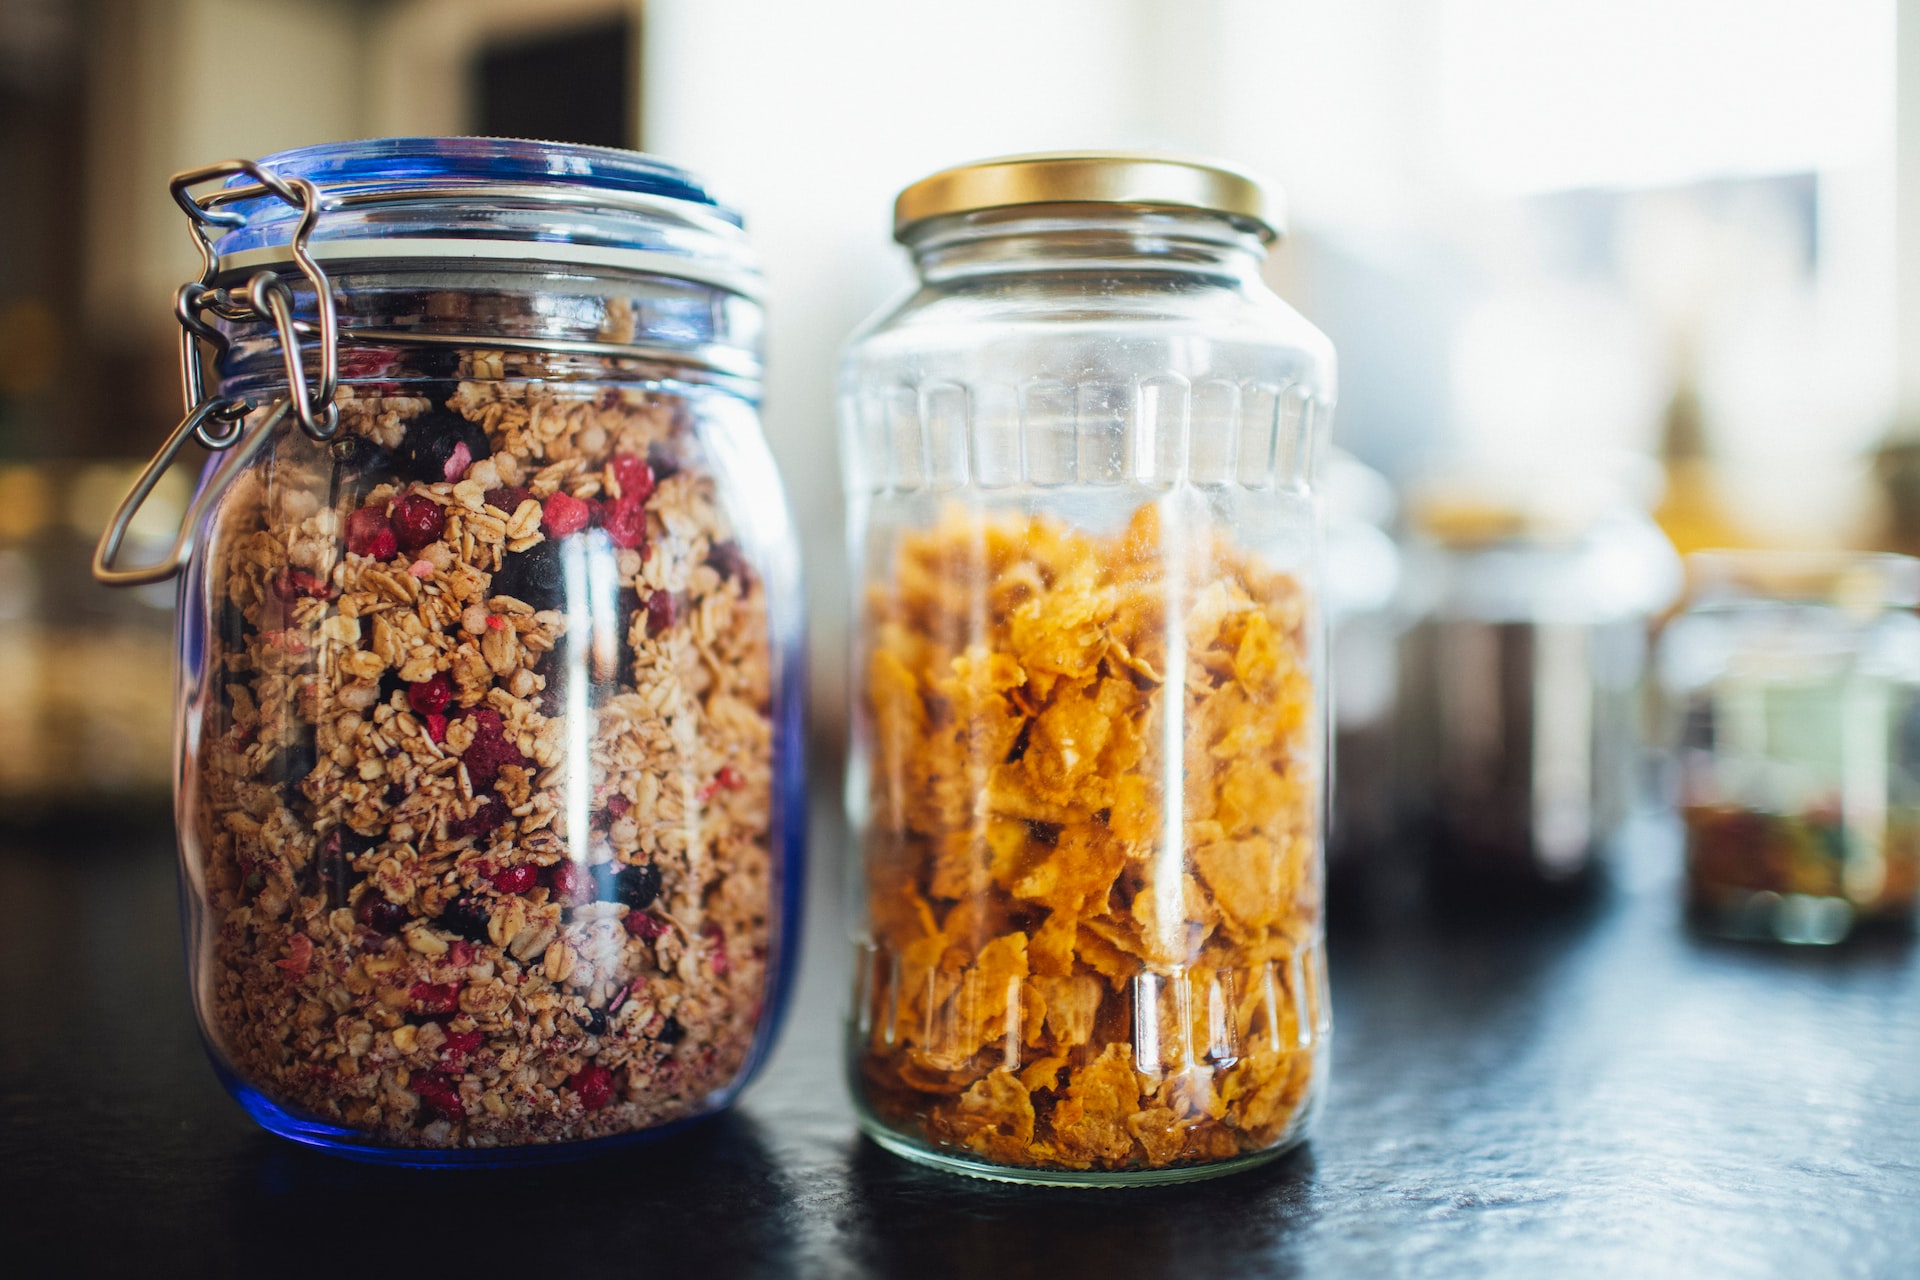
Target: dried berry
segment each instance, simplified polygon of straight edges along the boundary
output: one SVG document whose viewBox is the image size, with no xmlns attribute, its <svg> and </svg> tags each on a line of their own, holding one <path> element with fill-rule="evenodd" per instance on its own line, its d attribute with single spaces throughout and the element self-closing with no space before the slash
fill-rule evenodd
<svg viewBox="0 0 1920 1280">
<path fill-rule="evenodd" d="M 596 1036 L 606 1035 L 609 1025 L 607 1014 L 604 1009 L 588 1009 L 583 1029 L 589 1034 Z"/>
<path fill-rule="evenodd" d="M 671 1046 L 679 1043 L 685 1037 L 685 1029 L 674 1016 L 669 1015 L 664 1021 L 656 1033 L 655 1038 L 659 1043 Z"/>
<path fill-rule="evenodd" d="M 461 757 L 475 790 L 487 790 L 495 786 L 500 768 L 510 765 L 524 767 L 529 763 L 516 746 L 507 740 L 499 713 L 490 708 L 475 708 L 469 715 L 475 726 L 474 738 Z"/>
<path fill-rule="evenodd" d="M 229 597 L 222 596 L 217 623 L 220 640 L 227 648 L 234 651 L 244 650 L 249 627 L 243 609 Z"/>
<path fill-rule="evenodd" d="M 438 1072 L 421 1072 L 412 1076 L 409 1087 L 420 1100 L 423 1109 L 442 1119 L 457 1121 L 464 1118 L 465 1113 L 456 1088 L 447 1076 Z"/>
<path fill-rule="evenodd" d="M 589 1111 L 599 1111 L 611 1103 L 613 1095 L 613 1074 L 606 1068 L 597 1064 L 588 1064 L 568 1078 L 568 1084 L 579 1096 L 583 1107 Z"/>
<path fill-rule="evenodd" d="M 470 895 L 464 895 L 455 899 L 445 907 L 437 922 L 441 927 L 476 942 L 488 942 L 489 913 L 483 901 Z"/>
<path fill-rule="evenodd" d="M 623 919 L 623 925 L 629 934 L 644 941 L 653 941 L 668 932 L 671 926 L 665 921 L 644 911 L 632 911 Z"/>
<path fill-rule="evenodd" d="M 623 548 L 638 548 L 644 545 L 646 538 L 646 512 L 642 502 L 629 495 L 603 505 L 602 523 L 610 540 L 617 546 Z"/>
<path fill-rule="evenodd" d="M 449 839 L 457 839 L 487 835 L 504 824 L 510 815 L 507 806 L 496 797 L 488 796 L 480 807 L 468 818 L 450 820 L 448 824 Z"/>
<path fill-rule="evenodd" d="M 564 538 L 588 526 L 592 508 L 587 502 L 562 492 L 556 492 L 547 499 L 543 509 L 542 527 L 551 538 Z"/>
<path fill-rule="evenodd" d="M 656 476 L 647 461 L 632 455 L 620 454 L 613 457 L 607 465 L 619 490 L 619 498 L 643 504 L 651 497 L 656 487 Z"/>
<path fill-rule="evenodd" d="M 318 757 L 312 733 L 309 729 L 293 742 L 282 747 L 276 755 L 270 758 L 264 773 L 269 780 L 283 784 L 297 784 L 309 776 L 317 765 Z"/>
<path fill-rule="evenodd" d="M 444 711 L 451 700 L 453 693 L 452 681 L 448 673 L 440 672 L 425 680 L 408 685 L 408 701 L 413 710 L 423 716 Z"/>
<path fill-rule="evenodd" d="M 396 459 L 399 470 L 409 478 L 426 483 L 457 481 L 473 463 L 490 456 L 492 451 L 485 433 L 479 426 L 452 412 L 436 409 L 421 415 L 409 422 Z"/>
<path fill-rule="evenodd" d="M 730 973 L 731 963 L 724 930 L 717 922 L 709 920 L 701 929 L 702 936 L 709 944 L 709 962 L 715 976 L 724 977 Z"/>
<path fill-rule="evenodd" d="M 554 541 L 543 541 L 523 552 L 507 553 L 499 571 L 492 576 L 491 593 L 497 596 L 509 596 L 540 610 L 562 607 L 565 597 L 563 572 L 559 548 Z"/>
<path fill-rule="evenodd" d="M 348 515 L 345 526 L 347 550 L 351 553 L 385 561 L 397 553 L 398 541 L 386 512 L 379 506 L 362 507 Z"/>
<path fill-rule="evenodd" d="M 659 869 L 649 863 L 623 867 L 610 877 L 609 886 L 601 900 L 620 902 L 635 911 L 650 906 L 659 896 L 663 884 Z"/>
<path fill-rule="evenodd" d="M 711 567 L 724 579 L 738 579 L 744 584 L 751 580 L 751 571 L 746 556 L 736 541 L 722 541 L 711 546 L 706 562 Z"/>
<path fill-rule="evenodd" d="M 416 982 L 409 988 L 409 999 L 425 1014 L 449 1014 L 457 1012 L 460 983 L 436 983 Z"/>
<path fill-rule="evenodd" d="M 389 511 L 389 518 L 399 547 L 410 552 L 417 551 L 439 540 L 444 530 L 445 522 L 445 510 L 439 504 L 422 494 L 406 494 L 394 500 Z"/>
<path fill-rule="evenodd" d="M 479 1050 L 484 1042 L 483 1033 L 477 1029 L 464 1032 L 445 1031 L 445 1041 L 442 1051 L 443 1060 L 453 1064 L 463 1064 L 468 1057 Z"/>
<path fill-rule="evenodd" d="M 389 901 L 375 893 L 367 893 L 355 907 L 355 918 L 359 923 L 380 933 L 395 934 L 406 922 L 408 914 L 405 908 Z"/>
<path fill-rule="evenodd" d="M 665 591 L 655 591 L 648 596 L 645 607 L 647 636 L 652 639 L 673 626 L 677 615 L 677 608 L 673 594 Z"/>
<path fill-rule="evenodd" d="M 444 714 L 427 713 L 423 718 L 426 731 L 431 741 L 438 743 L 444 742 L 450 719 Z"/>
<path fill-rule="evenodd" d="M 306 570 L 288 567 L 273 579 L 271 587 L 275 597 L 288 602 L 302 598 L 331 598 L 333 590 L 325 580 Z"/>
<path fill-rule="evenodd" d="M 491 882 L 498 891 L 504 894 L 522 894 L 531 890 L 538 881 L 538 869 L 530 864 L 522 864 L 498 870 L 490 878 Z"/>
<path fill-rule="evenodd" d="M 548 869 L 547 878 L 550 891 L 555 899 L 564 904 L 575 904 L 584 901 L 585 879 L 577 862 L 564 860 L 554 864 Z"/>
<path fill-rule="evenodd" d="M 487 491 L 484 496 L 484 502 L 510 515 L 516 511 L 522 503 L 532 497 L 530 490 L 521 486 L 502 486 Z"/>
<path fill-rule="evenodd" d="M 609 815 L 616 820 L 625 816 L 631 806 L 631 802 L 625 795 L 615 794 L 608 798 L 605 806 Z"/>
</svg>

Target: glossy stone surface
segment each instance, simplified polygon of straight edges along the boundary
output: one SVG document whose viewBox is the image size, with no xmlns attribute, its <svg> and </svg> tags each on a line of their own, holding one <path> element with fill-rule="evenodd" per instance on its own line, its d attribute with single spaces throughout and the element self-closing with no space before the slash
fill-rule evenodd
<svg viewBox="0 0 1920 1280">
<path fill-rule="evenodd" d="M 1150 1191 L 1051 1191 L 974 1182 L 911 1167 L 857 1137 L 839 1076 L 837 1034 L 844 968 L 828 890 L 838 870 L 819 866 L 803 990 L 778 1056 L 736 1113 L 655 1145 L 571 1165 L 500 1171 L 410 1171 L 356 1165 L 289 1145 L 256 1129 L 221 1090 L 196 1043 L 183 982 L 170 846 L 160 836 L 85 849 L 19 839 L 0 849 L 0 1218 L 11 1256 L 58 1258 L 69 1275 L 136 1258 L 164 1273 L 517 1275 L 798 1276 L 1694 1276 L 1920 1275 L 1920 955 L 1904 944 L 1869 944 L 1821 953 L 1697 942 L 1681 928 L 1666 854 L 1649 841 L 1607 898 L 1588 911 L 1522 926 L 1442 925 L 1410 908 L 1386 909 L 1334 933 L 1335 1089 L 1312 1144 L 1271 1166 L 1232 1179 Z M 828 818 L 818 848 L 839 847 Z"/>
</svg>

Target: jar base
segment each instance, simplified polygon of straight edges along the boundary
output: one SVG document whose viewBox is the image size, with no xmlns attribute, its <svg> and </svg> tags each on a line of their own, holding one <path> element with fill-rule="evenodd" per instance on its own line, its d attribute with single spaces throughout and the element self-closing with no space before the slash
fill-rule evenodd
<svg viewBox="0 0 1920 1280">
<path fill-rule="evenodd" d="M 273 1135 L 347 1160 L 403 1167 L 480 1169 L 560 1163 L 590 1158 L 675 1135 L 723 1113 L 725 1105 L 635 1133 L 571 1142 L 487 1148 L 415 1148 L 376 1145 L 367 1134 L 292 1111 L 220 1068 L 215 1069 L 230 1094 L 256 1123 Z"/>
<path fill-rule="evenodd" d="M 1269 1163 L 1300 1145 L 1306 1138 L 1303 1132 L 1266 1150 L 1208 1164 L 1112 1172 L 1030 1169 L 987 1163 L 923 1147 L 897 1135 L 878 1122 L 862 1114 L 859 1126 L 865 1135 L 888 1152 L 929 1168 L 982 1180 L 1021 1185 L 1067 1188 L 1119 1189 L 1199 1182 L 1242 1172 Z"/>
</svg>

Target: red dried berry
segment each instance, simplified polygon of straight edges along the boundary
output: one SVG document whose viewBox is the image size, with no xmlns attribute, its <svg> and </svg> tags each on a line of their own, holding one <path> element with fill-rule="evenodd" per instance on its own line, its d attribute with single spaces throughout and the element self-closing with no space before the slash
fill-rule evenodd
<svg viewBox="0 0 1920 1280">
<path fill-rule="evenodd" d="M 426 731 L 430 739 L 436 743 L 444 742 L 450 719 L 444 714 L 427 713 L 424 718 Z"/>
<path fill-rule="evenodd" d="M 410 1088 L 420 1100 L 423 1107 L 444 1119 L 455 1121 L 462 1119 L 465 1113 L 456 1088 L 448 1077 L 438 1072 L 420 1072 L 411 1077 Z"/>
<path fill-rule="evenodd" d="M 731 965 L 724 932 L 717 922 L 710 921 L 700 930 L 710 946 L 710 966 L 714 974 L 720 978 L 729 975 Z"/>
<path fill-rule="evenodd" d="M 514 513 L 522 503 L 532 496 L 528 489 L 518 486 L 502 486 L 487 491 L 484 497 L 486 503 L 510 515 Z"/>
<path fill-rule="evenodd" d="M 487 790 L 494 786 L 501 768 L 508 765 L 525 767 L 527 760 L 516 747 L 506 739 L 500 714 L 490 708 L 477 708 L 469 714 L 475 726 L 474 738 L 462 756 L 472 785 L 477 790 Z"/>
<path fill-rule="evenodd" d="M 397 551 L 398 545 L 391 523 L 383 510 L 375 506 L 359 508 L 347 517 L 345 531 L 347 551 L 380 560 L 391 558 Z"/>
<path fill-rule="evenodd" d="M 553 538 L 563 538 L 586 527 L 591 518 L 591 507 L 587 502 L 562 492 L 556 492 L 547 499 L 543 509 L 542 527 Z"/>
<path fill-rule="evenodd" d="M 646 532 L 646 512 L 641 501 L 629 495 L 605 505 L 603 512 L 603 524 L 609 538 L 616 546 L 624 548 L 638 548 L 644 545 Z"/>
<path fill-rule="evenodd" d="M 462 1062 L 473 1053 L 477 1052 L 484 1042 L 483 1033 L 478 1030 L 463 1032 L 446 1032 L 443 1050 L 443 1059 L 453 1062 Z"/>
<path fill-rule="evenodd" d="M 677 607 L 672 592 L 656 591 L 649 595 L 645 607 L 647 618 L 647 635 L 651 638 L 672 627 L 677 618 Z"/>
<path fill-rule="evenodd" d="M 475 952 L 475 944 L 465 939 L 458 939 L 449 948 L 448 963 L 456 967 L 462 967 L 472 964 Z"/>
<path fill-rule="evenodd" d="M 453 690 L 451 678 L 447 673 L 441 672 L 424 681 L 408 684 L 408 701 L 413 710 L 424 716 L 443 712 L 451 701 Z"/>
<path fill-rule="evenodd" d="M 390 509 L 389 518 L 400 547 L 409 551 L 416 551 L 433 543 L 441 537 L 445 524 L 445 511 L 439 504 L 421 494 L 408 494 L 396 499 Z"/>
<path fill-rule="evenodd" d="M 606 809 L 610 816 L 616 820 L 625 816 L 631 806 L 631 801 L 624 795 L 616 794 L 608 798 L 606 805 Z"/>
<path fill-rule="evenodd" d="M 548 870 L 547 877 L 550 890 L 554 898 L 564 904 L 577 903 L 583 899 L 588 879 L 577 863 L 563 860 L 552 865 Z"/>
<path fill-rule="evenodd" d="M 437 984 L 421 982 L 412 985 L 409 991 L 409 999 L 420 1007 L 420 1012 L 428 1014 L 451 1014 L 457 1011 L 460 983 Z"/>
<path fill-rule="evenodd" d="M 608 465 L 623 500 L 630 499 L 637 503 L 645 503 L 657 487 L 654 472 L 646 460 L 632 455 L 622 454 L 613 456 Z"/>
<path fill-rule="evenodd" d="M 742 789 L 745 785 L 745 779 L 732 765 L 722 767 L 717 776 L 716 780 L 720 787 L 727 790 L 734 791 Z"/>
<path fill-rule="evenodd" d="M 488 796 L 483 804 L 468 818 L 451 820 L 448 825 L 449 838 L 458 839 L 470 836 L 484 836 L 504 825 L 509 815 L 508 807 L 495 796 Z"/>
<path fill-rule="evenodd" d="M 536 884 L 538 877 L 537 869 L 528 863 L 499 870 L 490 877 L 491 882 L 498 891 L 504 894 L 522 894 L 532 889 Z"/>
<path fill-rule="evenodd" d="M 332 594 L 331 588 L 324 580 L 305 570 L 289 567 L 275 577 L 272 583 L 272 591 L 280 600 L 290 602 L 299 598 L 330 598 Z"/>
<path fill-rule="evenodd" d="M 613 1074 L 606 1068 L 597 1064 L 588 1064 L 568 1078 L 568 1085 L 578 1094 L 585 1109 L 589 1111 L 598 1111 L 611 1103 L 613 1095 Z"/>
<path fill-rule="evenodd" d="M 665 921 L 644 911 L 632 911 L 622 920 L 628 934 L 646 941 L 652 941 L 668 932 L 670 927 Z"/>
<path fill-rule="evenodd" d="M 364 896 L 355 909 L 355 918 L 363 925 L 383 934 L 397 933 L 407 919 L 406 909 L 375 894 Z"/>
</svg>

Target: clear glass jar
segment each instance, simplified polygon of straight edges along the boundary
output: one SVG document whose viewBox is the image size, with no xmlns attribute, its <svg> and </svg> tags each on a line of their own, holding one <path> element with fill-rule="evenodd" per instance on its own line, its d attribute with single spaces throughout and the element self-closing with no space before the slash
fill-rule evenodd
<svg viewBox="0 0 1920 1280">
<path fill-rule="evenodd" d="M 856 984 L 849 1038 L 851 1080 L 867 1133 L 895 1152 L 954 1171 L 1029 1183 L 1124 1184 L 1208 1177 L 1265 1159 L 1301 1139 L 1324 1086 L 1327 1027 L 1321 892 L 1327 742 L 1316 463 L 1323 451 L 1334 390 L 1329 342 L 1266 288 L 1258 271 L 1273 230 L 1255 185 L 1226 171 L 1174 160 L 1098 155 L 1025 157 L 949 170 L 905 191 L 897 207 L 897 235 L 914 257 L 920 284 L 855 336 L 843 366 L 843 433 L 856 604 L 849 818 L 864 855 L 854 897 Z"/>
<path fill-rule="evenodd" d="M 1400 747 L 1406 821 L 1425 857 L 1428 885 L 1437 899 L 1471 905 L 1486 898 L 1571 895 L 1592 884 L 1600 853 L 1620 827 L 1639 791 L 1644 683 L 1651 627 L 1681 591 L 1680 559 L 1657 526 L 1610 482 L 1528 473 L 1433 482 L 1410 501 L 1406 581 L 1408 612 L 1419 619 L 1404 638 Z"/>
<path fill-rule="evenodd" d="M 1891 555 L 1704 551 L 1688 558 L 1691 592 L 1688 607 L 1661 638 L 1660 666 L 1677 766 L 1678 800 L 1686 834 L 1686 892 L 1697 923 L 1712 933 L 1799 943 L 1837 943 L 1862 922 L 1912 929 L 1920 890 L 1920 621 L 1911 610 L 1920 600 L 1920 560 Z"/>
<path fill-rule="evenodd" d="M 179 597 L 178 810 L 193 1003 L 218 1073 L 260 1124 L 297 1140 L 375 1159 L 438 1164 L 549 1158 L 666 1130 L 726 1105 L 766 1054 L 791 970 L 805 815 L 800 726 L 802 606 L 792 527 L 756 414 L 760 313 L 739 221 L 679 171 L 631 152 L 483 139 L 401 139 L 301 149 L 262 161 L 266 173 L 315 183 L 321 208 L 307 244 L 330 280 L 339 329 L 336 433 L 316 441 L 290 411 L 283 326 L 235 293 L 210 298 L 224 344 L 217 395 L 252 406 L 241 443 L 210 462 L 188 522 L 195 549 Z M 288 252 L 299 211 L 238 176 L 198 206 L 229 219 L 212 246 L 211 285 L 239 285 L 262 267 L 291 282 L 308 371 L 323 367 L 324 323 Z"/>
</svg>

